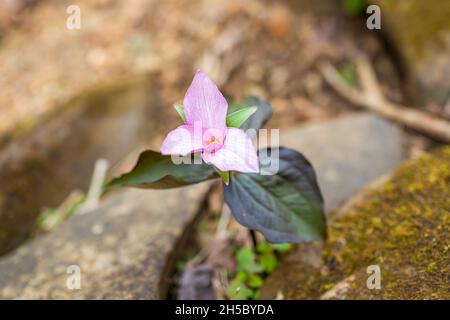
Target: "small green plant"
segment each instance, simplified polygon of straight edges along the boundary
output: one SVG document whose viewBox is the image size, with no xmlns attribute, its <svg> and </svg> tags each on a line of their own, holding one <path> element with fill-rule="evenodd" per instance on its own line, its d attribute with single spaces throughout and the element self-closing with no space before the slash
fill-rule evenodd
<svg viewBox="0 0 450 320">
<path fill-rule="evenodd" d="M 341 78 L 348 86 L 355 87 L 357 82 L 356 75 L 356 69 L 355 65 L 351 63 L 346 64 L 337 70 Z"/>
<path fill-rule="evenodd" d="M 228 298 L 235 300 L 239 300 L 258 299 L 260 295 L 260 289 L 264 283 L 264 279 L 273 272 L 276 268 L 282 255 L 293 247 L 291 244 L 270 244 L 266 242 L 259 243 L 255 250 L 247 247 L 237 250 L 235 255 L 237 266 L 237 273 L 230 283 L 227 289 Z"/>
<path fill-rule="evenodd" d="M 62 224 L 66 220 L 76 214 L 81 207 L 86 201 L 86 196 L 82 193 L 78 191 L 74 191 L 58 208 L 47 208 L 41 212 L 36 221 L 36 228 L 38 231 L 49 232 L 53 230 Z"/>
<path fill-rule="evenodd" d="M 191 250 L 193 249 L 188 249 L 182 256 L 177 262 L 176 260 L 175 266 L 176 270 L 178 273 L 182 273 L 186 268 L 189 264 L 196 256 L 194 251 Z"/>
<path fill-rule="evenodd" d="M 361 14 L 363 13 L 366 6 L 364 0 L 343 0 L 343 5 L 345 12 L 352 16 L 356 16 Z"/>
</svg>

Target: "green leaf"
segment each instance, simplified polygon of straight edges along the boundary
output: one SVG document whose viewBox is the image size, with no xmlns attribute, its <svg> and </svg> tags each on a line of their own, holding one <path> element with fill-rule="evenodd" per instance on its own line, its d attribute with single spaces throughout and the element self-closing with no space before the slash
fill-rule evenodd
<svg viewBox="0 0 450 320">
<path fill-rule="evenodd" d="M 254 296 L 254 291 L 248 288 L 244 283 L 240 283 L 238 286 L 234 286 L 233 282 L 229 287 L 228 294 L 232 300 L 247 300 Z M 230 289 L 235 289 L 234 291 Z"/>
<path fill-rule="evenodd" d="M 263 253 L 272 251 L 272 248 L 270 244 L 266 242 L 262 242 L 257 245 L 256 250 L 259 253 Z"/>
<path fill-rule="evenodd" d="M 366 6 L 364 0 L 343 0 L 344 9 L 349 15 L 356 16 L 362 14 Z"/>
<path fill-rule="evenodd" d="M 173 105 L 175 109 L 185 124 L 186 121 L 186 117 L 185 114 L 184 107 L 183 105 L 179 103 L 176 103 Z"/>
<path fill-rule="evenodd" d="M 234 278 L 229 284 L 226 291 L 229 298 L 232 299 L 239 291 L 242 286 L 244 286 L 244 282 L 241 280 L 237 278 Z"/>
<path fill-rule="evenodd" d="M 339 68 L 338 72 L 342 80 L 348 85 L 352 87 L 355 87 L 356 85 L 356 72 L 355 65 L 354 65 L 350 63 L 344 66 L 340 68 Z"/>
<path fill-rule="evenodd" d="M 260 298 L 261 293 L 260 292 L 259 290 L 255 290 L 253 296 L 251 298 L 254 300 L 259 300 Z"/>
<path fill-rule="evenodd" d="M 207 165 L 203 162 L 198 163 L 194 163 L 194 159 L 190 158 L 185 159 L 190 159 L 191 164 L 175 164 L 172 160 L 171 156 L 165 156 L 151 150 L 144 152 L 140 155 L 136 165 L 131 171 L 119 177 L 112 180 L 107 186 L 107 188 L 124 187 L 132 187 L 156 189 L 162 189 L 173 188 L 201 182 L 209 179 L 218 178 L 212 167 Z"/>
<path fill-rule="evenodd" d="M 248 228 L 260 231 L 270 243 L 292 243 L 326 239 L 326 226 L 323 208 L 323 199 L 316 178 L 315 173 L 310 163 L 298 152 L 291 149 L 281 147 L 265 150 L 259 150 L 261 173 L 267 173 L 278 166 L 277 174 L 267 175 L 248 173 L 234 173 L 231 177 L 229 185 L 224 187 L 224 199 L 230 208 L 233 215 L 241 224 Z"/>
<path fill-rule="evenodd" d="M 247 279 L 247 275 L 243 272 L 239 272 L 233 280 L 232 280 L 227 288 L 227 294 L 230 299 L 237 300 L 246 300 L 251 298 L 254 294 L 253 290 L 250 289 L 246 286 L 245 281 Z"/>
<path fill-rule="evenodd" d="M 244 130 L 253 129 L 258 130 L 265 124 L 272 114 L 272 107 L 267 103 L 257 97 L 249 96 L 242 103 L 236 104 L 231 98 L 227 97 L 228 108 L 226 122 L 227 126 L 232 127 L 240 128 Z M 183 104 L 177 103 L 173 106 L 185 124 L 186 118 Z"/>
<path fill-rule="evenodd" d="M 238 128 L 252 115 L 257 111 L 258 107 L 257 106 L 253 106 L 251 107 L 245 107 L 232 112 L 227 114 L 226 121 L 227 126 L 229 127 L 233 127 Z"/>
<path fill-rule="evenodd" d="M 176 265 L 176 270 L 180 273 L 184 271 L 186 266 L 186 262 L 184 261 L 177 261 L 175 267 Z"/>
<path fill-rule="evenodd" d="M 241 271 L 237 273 L 235 277 L 236 280 L 241 282 L 245 282 L 245 281 L 247 278 L 247 273 L 246 273 L 242 271 Z"/>
<path fill-rule="evenodd" d="M 231 99 L 228 99 L 228 115 L 232 114 L 240 110 L 249 108 L 253 107 L 257 107 L 256 111 L 247 118 L 240 126 L 241 129 L 245 131 L 249 129 L 259 130 L 264 124 L 268 121 L 272 114 L 272 109 L 271 105 L 264 101 L 254 96 L 251 96 L 246 98 L 243 102 L 238 104 L 234 103 Z"/>
<path fill-rule="evenodd" d="M 259 262 L 260 264 L 268 274 L 274 271 L 278 263 L 278 261 L 275 255 L 271 252 L 266 252 L 259 257 Z"/>
<path fill-rule="evenodd" d="M 214 168 L 217 173 L 221 178 L 224 184 L 227 185 L 229 184 L 229 178 L 230 176 L 228 171 L 222 171 L 219 169 L 215 167 Z"/>
<path fill-rule="evenodd" d="M 281 253 L 283 253 L 289 251 L 291 248 L 292 250 L 292 244 L 288 243 L 279 243 L 277 244 L 272 244 L 272 247 L 277 251 Z"/>
<path fill-rule="evenodd" d="M 257 273 L 263 271 L 263 267 L 256 263 L 255 258 L 253 251 L 249 248 L 242 248 L 240 249 L 239 249 L 236 255 L 237 265 L 238 270 L 250 273 Z"/>
<path fill-rule="evenodd" d="M 253 274 L 254 275 L 250 275 L 247 281 L 248 286 L 252 288 L 259 288 L 261 287 L 263 283 L 263 278 L 262 280 L 261 276 Z"/>
</svg>

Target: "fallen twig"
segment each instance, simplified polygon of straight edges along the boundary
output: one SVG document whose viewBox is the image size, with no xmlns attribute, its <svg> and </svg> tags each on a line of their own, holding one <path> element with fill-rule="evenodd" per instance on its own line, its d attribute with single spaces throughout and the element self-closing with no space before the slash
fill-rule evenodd
<svg viewBox="0 0 450 320">
<path fill-rule="evenodd" d="M 92 177 L 90 186 L 88 191 L 86 200 L 80 209 L 78 214 L 84 214 L 97 208 L 100 196 L 101 196 L 107 170 L 109 166 L 108 161 L 104 159 L 98 159 L 95 164 L 94 172 Z"/>
<path fill-rule="evenodd" d="M 364 107 L 377 113 L 389 119 L 397 122 L 431 137 L 446 143 L 450 143 L 450 122 L 418 110 L 388 101 L 383 94 L 375 73 L 367 57 L 361 55 L 356 60 L 356 67 L 359 79 L 361 83 L 361 88 L 352 87 L 344 82 L 335 68 L 328 62 L 320 64 L 319 68 L 326 81 L 339 93 L 355 105 Z"/>
</svg>

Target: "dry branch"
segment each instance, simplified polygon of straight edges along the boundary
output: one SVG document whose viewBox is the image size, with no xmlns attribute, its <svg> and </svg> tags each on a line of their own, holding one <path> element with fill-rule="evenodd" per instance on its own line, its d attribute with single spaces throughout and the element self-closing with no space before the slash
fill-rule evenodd
<svg viewBox="0 0 450 320">
<path fill-rule="evenodd" d="M 356 60 L 356 67 L 359 79 L 361 83 L 361 88 L 352 87 L 344 82 L 337 71 L 329 62 L 320 64 L 319 68 L 325 79 L 336 91 L 355 105 L 364 107 L 377 113 L 384 117 L 404 125 L 409 128 L 446 143 L 450 143 L 450 122 L 418 110 L 388 101 L 383 94 L 375 73 L 366 56 L 359 56 Z"/>
</svg>

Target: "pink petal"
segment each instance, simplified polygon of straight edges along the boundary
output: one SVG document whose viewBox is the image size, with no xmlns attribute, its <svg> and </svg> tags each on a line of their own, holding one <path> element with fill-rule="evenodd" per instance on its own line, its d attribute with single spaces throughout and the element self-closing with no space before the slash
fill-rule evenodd
<svg viewBox="0 0 450 320">
<path fill-rule="evenodd" d="M 228 132 L 223 147 L 214 153 L 203 152 L 202 157 L 206 163 L 213 165 L 222 171 L 229 171 L 252 172 L 259 173 L 259 166 L 257 154 L 255 149 L 249 136 L 246 135 L 241 129 L 233 128 L 228 128 Z"/>
<path fill-rule="evenodd" d="M 201 128 L 197 129 L 192 126 L 186 125 L 182 125 L 170 132 L 165 139 L 161 146 L 161 154 L 166 155 L 179 155 L 184 156 L 193 152 L 199 151 L 203 150 L 202 136 L 202 132 Z"/>
<path fill-rule="evenodd" d="M 216 128 L 222 131 L 226 126 L 226 117 L 228 105 L 224 97 L 217 87 L 203 71 L 197 70 L 192 82 L 186 93 L 184 100 L 184 107 L 186 118 L 186 123 L 192 125 L 196 122 L 201 122 L 201 126 L 204 128 Z"/>
</svg>

